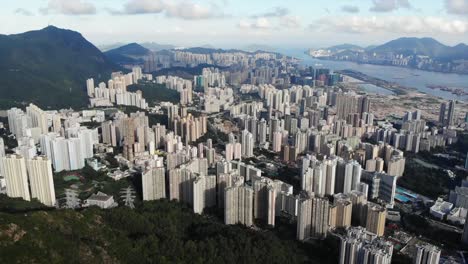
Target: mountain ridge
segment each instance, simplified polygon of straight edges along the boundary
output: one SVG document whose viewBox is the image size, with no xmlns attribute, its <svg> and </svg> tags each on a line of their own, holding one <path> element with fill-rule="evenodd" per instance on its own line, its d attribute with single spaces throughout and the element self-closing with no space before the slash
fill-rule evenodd
<svg viewBox="0 0 468 264">
<path fill-rule="evenodd" d="M 92 77 L 107 77 L 111 72 L 120 68 L 109 60 L 100 50 L 87 40 L 78 32 L 53 26 L 49 26 L 45 28 L 12 35 L 1 35 L 0 40 L 0 93 L 2 93 L 2 99 L 0 103 L 13 102 L 19 104 L 23 102 L 32 102 L 44 107 L 82 107 L 87 105 L 87 100 L 85 84 L 86 79 Z"/>
<path fill-rule="evenodd" d="M 103 53 L 107 55 L 112 54 L 119 53 L 124 55 L 133 56 L 139 56 L 146 55 L 151 52 L 150 51 L 150 50 L 137 43 L 133 42 L 107 51 Z"/>
<path fill-rule="evenodd" d="M 388 41 L 380 45 L 375 45 L 364 48 L 358 45 L 350 44 L 341 44 L 332 46 L 324 49 L 327 50 L 349 50 L 357 48 L 361 48 L 369 52 L 394 52 L 398 51 L 404 53 L 408 53 L 408 51 L 413 51 L 414 54 L 418 55 L 435 56 L 433 57 L 443 56 L 450 52 L 451 49 L 459 49 L 463 52 L 468 52 L 468 45 L 464 43 L 460 43 L 456 45 L 452 46 L 444 44 L 433 38 L 429 37 L 424 37 L 420 38 L 414 37 L 403 37 Z"/>
<path fill-rule="evenodd" d="M 433 38 L 427 37 L 420 38 L 414 37 L 403 37 L 386 42 L 381 45 L 367 47 L 366 49 L 360 50 L 352 48 L 354 45 L 345 44 L 317 50 L 310 49 L 308 53 L 314 57 L 342 61 L 351 61 L 359 63 L 385 65 L 389 65 L 412 68 L 430 71 L 450 73 L 468 74 L 468 67 L 466 63 L 468 59 L 468 45 L 462 43 L 452 46 L 444 44 Z M 347 49 L 336 49 L 341 46 Z"/>
</svg>

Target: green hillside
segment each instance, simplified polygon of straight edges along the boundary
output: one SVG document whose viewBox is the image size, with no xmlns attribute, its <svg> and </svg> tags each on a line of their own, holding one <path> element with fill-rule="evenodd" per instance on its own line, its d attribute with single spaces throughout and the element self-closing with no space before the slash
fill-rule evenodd
<svg viewBox="0 0 468 264">
<path fill-rule="evenodd" d="M 132 43 L 127 45 L 126 45 L 107 51 L 104 53 L 107 58 L 113 62 L 119 65 L 136 65 L 144 63 L 144 57 L 148 55 L 151 51 L 136 43 Z"/>
<path fill-rule="evenodd" d="M 190 209 L 179 203 L 162 200 L 144 203 L 134 210 L 124 207 L 107 210 L 91 208 L 80 211 L 64 210 L 41 211 L 13 214 L 0 212 L 0 263 L 231 263 L 235 264 L 246 263 L 334 263 L 334 255 L 326 250 L 318 250 L 312 246 L 295 241 L 294 237 L 287 239 L 280 239 L 271 231 L 255 231 L 241 226 L 227 226 L 213 218 L 192 213 Z"/>
<path fill-rule="evenodd" d="M 12 35 L 0 35 L 0 91 L 1 95 L 0 106 L 10 103 L 16 104 L 33 102 L 45 108 L 52 107 L 81 107 L 87 105 L 86 90 L 85 83 L 87 78 L 104 79 L 108 78 L 111 72 L 120 68 L 106 58 L 94 45 L 89 42 L 79 33 L 50 26 L 41 30 Z"/>
</svg>

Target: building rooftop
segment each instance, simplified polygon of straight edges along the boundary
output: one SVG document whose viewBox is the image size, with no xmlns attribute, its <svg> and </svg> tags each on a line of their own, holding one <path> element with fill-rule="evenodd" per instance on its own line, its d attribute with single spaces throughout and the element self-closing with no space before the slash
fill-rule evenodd
<svg viewBox="0 0 468 264">
<path fill-rule="evenodd" d="M 89 197 L 88 198 L 87 200 L 90 201 L 88 200 L 101 201 L 107 201 L 113 198 L 113 197 L 104 193 L 100 192 L 99 192 L 95 194 L 93 194 Z"/>
</svg>

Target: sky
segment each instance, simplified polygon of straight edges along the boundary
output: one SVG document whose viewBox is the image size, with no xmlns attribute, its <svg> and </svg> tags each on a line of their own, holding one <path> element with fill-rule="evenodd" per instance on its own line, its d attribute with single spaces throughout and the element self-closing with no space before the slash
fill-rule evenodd
<svg viewBox="0 0 468 264">
<path fill-rule="evenodd" d="M 345 43 L 357 44 L 363 46 L 379 44 L 402 36 L 432 37 L 448 45 L 455 45 L 461 42 L 468 43 L 468 0 L 18 0 L 12 1 L 3 0 L 0 12 L 0 34 L 12 34 L 39 29 L 52 25 L 77 31 L 96 45 L 137 42 L 153 42 L 184 47 L 191 46 L 210 45 L 222 48 L 239 48 L 254 44 L 282 48 L 316 48 Z"/>
</svg>

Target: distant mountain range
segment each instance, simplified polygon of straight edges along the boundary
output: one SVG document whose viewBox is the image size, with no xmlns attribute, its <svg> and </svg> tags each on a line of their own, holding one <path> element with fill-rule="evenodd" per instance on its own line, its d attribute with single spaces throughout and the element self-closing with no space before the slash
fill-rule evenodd
<svg viewBox="0 0 468 264">
<path fill-rule="evenodd" d="M 424 70 L 429 70 L 447 72 L 468 73 L 468 68 L 463 60 L 468 60 L 468 46 L 464 44 L 459 44 L 455 46 L 451 46 L 445 45 L 432 38 L 401 38 L 387 42 L 382 45 L 366 47 L 362 47 L 350 44 L 345 44 L 317 50 L 309 50 L 309 54 L 315 57 L 328 59 L 353 61 L 362 63 L 381 64 L 386 64 L 416 68 Z"/>
<path fill-rule="evenodd" d="M 447 60 L 464 59 L 468 59 L 468 46 L 464 44 L 460 44 L 453 47 L 445 45 L 432 38 L 400 38 L 370 49 L 369 52 L 380 52 L 378 53 L 388 52 L 399 53 L 407 56 L 416 55 L 428 56 L 437 59 Z"/>
<path fill-rule="evenodd" d="M 174 49 L 177 47 L 173 45 L 164 44 L 160 44 L 153 42 L 143 42 L 145 43 L 141 43 L 140 45 L 149 50 L 154 52 L 164 50 L 169 50 Z"/>
<path fill-rule="evenodd" d="M 139 43 L 139 45 L 151 51 L 171 50 L 172 49 L 177 48 L 176 46 L 167 44 L 160 44 L 153 42 L 142 42 L 144 43 Z M 98 46 L 99 49 L 104 52 L 121 47 L 129 44 L 127 43 L 118 42 L 118 43 L 102 45 Z"/>
<path fill-rule="evenodd" d="M 327 50 L 329 50 L 333 52 L 337 52 L 347 50 L 356 51 L 363 50 L 365 49 L 361 47 L 356 45 L 350 44 L 340 44 L 342 45 L 338 45 L 327 48 Z"/>
<path fill-rule="evenodd" d="M 252 44 L 247 46 L 246 46 L 241 49 L 249 52 L 262 51 L 273 52 L 277 52 L 277 49 L 267 45 Z"/>
<path fill-rule="evenodd" d="M 0 35 L 0 105 L 6 106 L 10 103 L 33 102 L 44 107 L 79 107 L 87 105 L 85 82 L 87 78 L 94 77 L 98 80 L 102 78 L 108 78 L 111 72 L 122 69 L 104 55 L 101 51 L 83 37 L 80 33 L 50 26 L 40 30 L 12 35 Z"/>
<path fill-rule="evenodd" d="M 237 52 L 242 53 L 255 54 L 264 52 L 268 52 L 270 51 L 258 50 L 250 51 L 246 50 L 236 49 L 218 49 L 214 48 L 196 47 L 191 47 L 193 48 L 189 48 L 181 49 L 181 50 L 194 53 L 201 54 L 223 53 L 230 53 Z M 270 52 L 273 53 L 277 53 L 275 52 Z"/>
<path fill-rule="evenodd" d="M 107 51 L 104 53 L 111 61 L 122 66 L 129 65 L 135 65 L 144 63 L 144 58 L 152 52 L 150 50 L 136 43 L 132 43 Z"/>
<path fill-rule="evenodd" d="M 132 43 L 105 52 L 106 55 L 117 54 L 125 55 L 130 56 L 142 56 L 146 55 L 150 53 L 150 50 L 136 43 Z"/>
</svg>

